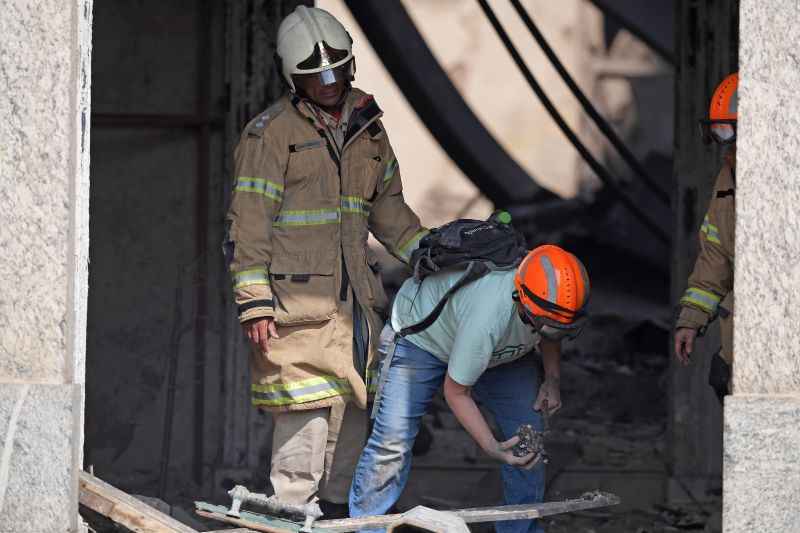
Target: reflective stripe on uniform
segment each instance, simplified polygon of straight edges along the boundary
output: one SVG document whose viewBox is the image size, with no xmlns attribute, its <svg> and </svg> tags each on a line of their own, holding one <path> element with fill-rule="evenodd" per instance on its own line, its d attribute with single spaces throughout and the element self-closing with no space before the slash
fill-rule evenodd
<svg viewBox="0 0 800 533">
<path fill-rule="evenodd" d="M 397 171 L 398 165 L 396 158 L 392 157 L 390 161 L 387 163 L 383 178 L 383 183 L 387 183 L 393 179 Z"/>
<path fill-rule="evenodd" d="M 702 225 L 700 231 L 706 235 L 706 239 L 711 242 L 717 244 L 722 245 L 719 237 L 719 230 L 717 226 L 710 224 L 707 214 Z"/>
<path fill-rule="evenodd" d="M 340 219 L 340 208 L 323 208 L 325 209 L 307 210 L 291 210 L 281 211 L 275 218 L 273 225 L 278 227 L 285 226 L 308 226 L 338 223 Z"/>
<path fill-rule="evenodd" d="M 280 212 L 276 217 L 274 221 L 274 226 L 308 226 L 338 223 L 342 213 L 357 214 L 365 216 L 369 216 L 370 211 L 372 204 L 368 201 L 356 196 L 340 196 L 340 207 L 336 208 L 327 208 L 311 210 L 285 210 Z"/>
<path fill-rule="evenodd" d="M 375 369 L 368 369 L 366 374 L 366 378 L 367 392 L 371 394 L 375 393 L 377 389 L 379 376 L 379 372 Z"/>
<path fill-rule="evenodd" d="M 365 199 L 355 196 L 341 196 L 341 211 L 344 213 L 360 214 L 365 216 L 369 216 L 370 210 L 372 204 Z"/>
<path fill-rule="evenodd" d="M 247 286 L 258 285 L 269 285 L 266 268 L 262 267 L 258 267 L 237 272 L 232 272 L 231 275 L 233 279 L 234 288 L 239 289 Z"/>
<path fill-rule="evenodd" d="M 321 376 L 286 384 L 276 384 L 266 385 L 252 384 L 251 389 L 252 401 L 253 405 L 276 406 L 282 406 L 290 404 L 297 404 L 320 400 L 332 397 L 352 394 L 351 386 L 347 380 L 331 376 Z"/>
<path fill-rule="evenodd" d="M 427 230 L 421 230 L 410 239 L 401 245 L 398 250 L 398 254 L 403 260 L 407 262 L 409 260 L 411 255 L 418 245 L 420 240 L 430 232 Z"/>
<path fill-rule="evenodd" d="M 685 293 L 680 302 L 685 305 L 688 304 L 696 307 L 706 312 L 711 315 L 715 313 L 720 302 L 721 298 L 715 294 L 711 292 L 696 288 L 690 286 Z"/>
<path fill-rule="evenodd" d="M 282 200 L 284 187 L 277 183 L 262 178 L 248 177 L 241 177 L 237 177 L 236 185 L 234 190 L 238 192 L 248 192 L 257 193 L 267 197 L 277 202 L 281 202 Z"/>
</svg>

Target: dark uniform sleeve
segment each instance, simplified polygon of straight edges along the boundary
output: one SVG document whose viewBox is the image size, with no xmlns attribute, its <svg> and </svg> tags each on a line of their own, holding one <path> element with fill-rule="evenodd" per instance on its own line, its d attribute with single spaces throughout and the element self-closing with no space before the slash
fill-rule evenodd
<svg viewBox="0 0 800 533">
<path fill-rule="evenodd" d="M 427 234 L 428 230 L 421 226 L 419 219 L 405 202 L 403 195 L 403 187 L 398 162 L 390 145 L 387 140 L 387 155 L 382 159 L 386 162 L 382 176 L 379 176 L 378 193 L 373 203 L 368 221 L 370 230 L 379 242 L 383 244 L 390 253 L 405 263 L 409 261 L 411 254 L 417 247 L 421 238 Z"/>
<path fill-rule="evenodd" d="M 729 171 L 726 167 L 719 175 L 710 204 L 699 233 L 700 252 L 688 282 L 688 287 L 680 302 L 681 310 L 676 327 L 702 328 L 715 318 L 720 302 L 733 290 L 733 251 L 735 216 L 733 190 Z"/>
<path fill-rule="evenodd" d="M 232 279 L 235 300 L 241 322 L 256 318 L 274 316 L 274 304 L 269 282 L 269 270 L 271 258 L 272 219 L 281 207 L 284 189 L 284 178 L 288 155 L 288 150 L 281 151 L 270 138 L 263 122 L 256 121 L 245 130 L 235 151 L 235 170 L 234 185 L 230 207 L 227 215 L 228 233 L 225 245 L 225 250 Z"/>
</svg>

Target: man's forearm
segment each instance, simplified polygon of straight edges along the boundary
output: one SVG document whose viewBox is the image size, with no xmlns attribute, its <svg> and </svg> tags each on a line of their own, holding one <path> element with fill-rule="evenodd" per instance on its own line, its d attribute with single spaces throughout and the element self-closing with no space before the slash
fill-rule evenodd
<svg viewBox="0 0 800 533">
<path fill-rule="evenodd" d="M 496 446 L 497 442 L 492 433 L 483 415 L 470 395 L 469 388 L 464 387 L 454 382 L 447 375 L 445 383 L 444 392 L 445 399 L 458 421 L 483 450 L 487 450 Z"/>
<path fill-rule="evenodd" d="M 561 341 L 550 341 L 546 339 L 542 339 L 540 345 L 545 376 L 544 377 L 545 380 L 549 380 L 560 381 Z"/>
</svg>

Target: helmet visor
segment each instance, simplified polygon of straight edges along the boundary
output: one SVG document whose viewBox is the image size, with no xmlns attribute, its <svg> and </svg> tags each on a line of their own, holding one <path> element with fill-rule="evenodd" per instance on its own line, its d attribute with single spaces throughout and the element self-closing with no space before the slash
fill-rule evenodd
<svg viewBox="0 0 800 533">
<path fill-rule="evenodd" d="M 332 85 L 339 81 L 350 81 L 353 77 L 353 61 L 348 61 L 348 62 L 335 68 L 324 70 L 320 72 L 308 74 L 296 74 L 292 77 L 302 80 L 307 80 L 311 78 L 318 80 L 319 84 L 323 86 L 327 86 Z"/>
<path fill-rule="evenodd" d="M 534 315 L 524 306 L 520 304 L 521 312 L 520 316 L 523 322 L 531 327 L 535 333 L 539 334 L 544 338 L 551 341 L 559 341 L 567 339 L 573 340 L 579 336 L 582 331 L 586 321 L 585 317 L 581 317 L 569 324 L 564 324 L 548 318 Z"/>
<path fill-rule="evenodd" d="M 326 67 L 337 63 L 345 59 L 349 54 L 348 50 L 344 50 L 333 48 L 323 41 L 316 44 L 311 55 L 301 62 L 297 63 L 296 67 L 301 71 L 306 70 L 312 70 Z"/>
<path fill-rule="evenodd" d="M 705 144 L 709 144 L 713 142 L 724 145 L 731 144 L 736 141 L 737 135 L 737 123 L 736 119 L 714 120 L 701 119 L 699 123 L 702 137 Z"/>
</svg>

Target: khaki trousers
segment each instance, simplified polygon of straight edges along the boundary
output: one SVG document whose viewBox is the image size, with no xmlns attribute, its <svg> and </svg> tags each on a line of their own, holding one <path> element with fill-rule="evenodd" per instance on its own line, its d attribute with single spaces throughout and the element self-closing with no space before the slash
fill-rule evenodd
<svg viewBox="0 0 800 533">
<path fill-rule="evenodd" d="M 285 503 L 300 504 L 315 502 L 320 499 L 335 503 L 346 504 L 354 470 L 367 437 L 367 413 L 350 402 L 345 405 L 335 405 L 331 407 L 304 411 L 292 411 L 273 413 L 274 427 L 270 480 L 276 496 Z"/>
</svg>

